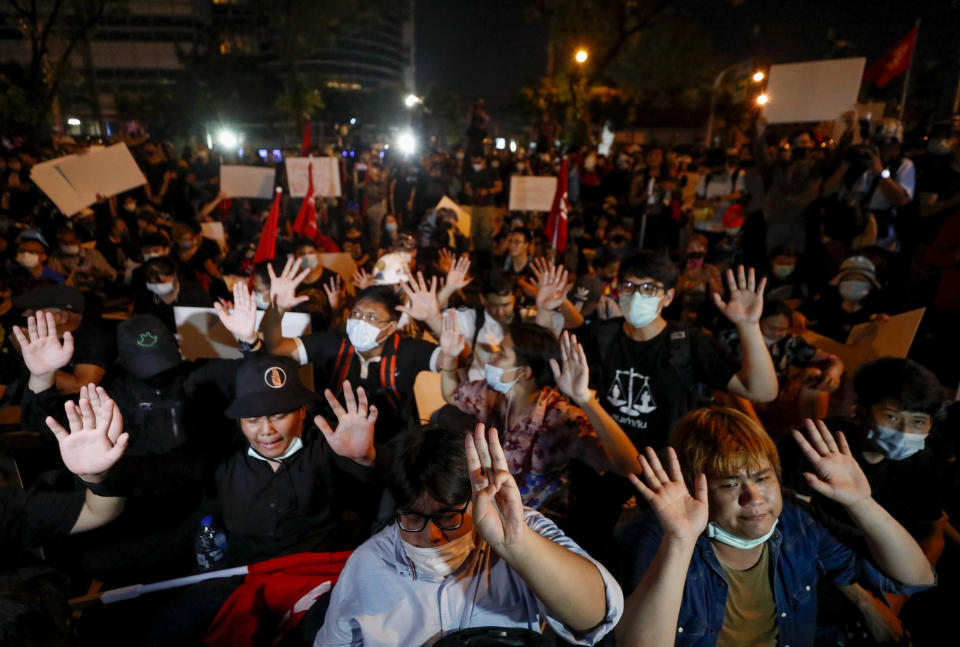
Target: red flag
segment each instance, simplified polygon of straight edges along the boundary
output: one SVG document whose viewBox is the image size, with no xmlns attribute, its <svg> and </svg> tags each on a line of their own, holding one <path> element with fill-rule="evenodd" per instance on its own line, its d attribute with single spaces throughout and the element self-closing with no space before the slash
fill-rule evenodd
<svg viewBox="0 0 960 647">
<path fill-rule="evenodd" d="M 314 189 L 312 175 L 312 163 L 308 163 L 308 189 L 300 208 L 292 230 L 297 233 L 312 238 L 313 236 L 309 231 L 316 232 L 316 212 L 313 200 Z"/>
<path fill-rule="evenodd" d="M 208 629 L 202 644 L 212 647 L 228 646 L 232 647 L 262 644 L 277 644 L 280 638 L 294 628 L 318 597 L 330 593 L 351 552 L 329 553 L 300 553 L 273 559 L 250 566 L 244 581 L 223 605 Z"/>
<path fill-rule="evenodd" d="M 546 226 L 545 234 L 551 242 L 553 248 L 560 252 L 564 252 L 567 242 L 568 187 L 568 159 L 564 157 L 555 195 Z"/>
<path fill-rule="evenodd" d="M 889 50 L 866 70 L 863 77 L 864 81 L 873 83 L 879 88 L 885 87 L 892 80 L 909 69 L 913 56 L 919 28 L 915 26 Z"/>
<path fill-rule="evenodd" d="M 311 123 L 309 119 L 305 120 L 304 130 L 301 148 L 301 156 L 306 157 L 309 155 L 311 144 L 312 135 L 311 128 Z"/>
<path fill-rule="evenodd" d="M 273 203 L 259 240 L 253 260 L 254 265 L 274 259 L 276 251 L 276 240 L 278 227 L 280 200 L 282 193 L 282 188 L 277 186 Z"/>
</svg>

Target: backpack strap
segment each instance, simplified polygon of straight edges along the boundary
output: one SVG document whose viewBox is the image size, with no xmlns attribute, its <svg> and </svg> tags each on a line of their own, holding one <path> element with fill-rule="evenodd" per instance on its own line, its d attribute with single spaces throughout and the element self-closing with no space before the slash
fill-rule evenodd
<svg viewBox="0 0 960 647">
<path fill-rule="evenodd" d="M 338 393 L 342 383 L 346 380 L 353 357 L 354 351 L 353 346 L 345 336 L 341 342 L 334 365 L 333 374 L 336 380 L 334 384 L 334 388 Z"/>
<path fill-rule="evenodd" d="M 476 344 L 480 330 L 485 322 L 485 308 L 481 306 L 474 308 L 475 316 L 475 328 L 470 348 L 472 352 L 475 352 Z"/>
<path fill-rule="evenodd" d="M 391 341 L 386 344 L 385 351 L 380 360 L 379 375 L 380 386 L 384 389 L 386 396 L 390 401 L 394 407 L 399 406 L 400 398 L 397 388 L 397 360 L 400 337 L 399 333 L 394 333 Z"/>
</svg>

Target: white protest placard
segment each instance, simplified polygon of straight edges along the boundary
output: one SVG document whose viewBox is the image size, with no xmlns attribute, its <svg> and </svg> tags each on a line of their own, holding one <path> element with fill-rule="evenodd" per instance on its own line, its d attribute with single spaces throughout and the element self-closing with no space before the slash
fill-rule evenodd
<svg viewBox="0 0 960 647">
<path fill-rule="evenodd" d="M 532 211 L 549 212 L 552 206 L 557 186 L 557 178 L 553 176 L 512 176 L 510 182 L 509 211 Z"/>
<path fill-rule="evenodd" d="M 335 157 L 295 157 L 286 159 L 286 166 L 287 178 L 291 198 L 304 197 L 308 189 L 308 168 L 312 167 L 312 171 L 314 186 L 314 194 L 319 197 L 339 197 L 341 193 L 339 170 L 339 160 Z"/>
<path fill-rule="evenodd" d="M 471 211 L 463 207 L 447 196 L 443 196 L 440 201 L 436 206 L 436 209 L 446 208 L 454 211 L 457 215 L 457 227 L 464 236 L 471 237 L 471 227 L 472 215 Z"/>
<path fill-rule="evenodd" d="M 222 324 L 213 308 L 186 307 L 174 306 L 174 314 L 181 353 L 184 359 L 191 360 L 208 358 L 237 359 L 243 357 L 235 338 Z M 310 332 L 310 317 L 309 313 L 286 312 L 281 323 L 283 337 L 299 337 Z M 308 365 L 300 369 L 300 378 L 308 387 L 312 387 L 312 371 Z M 259 328 L 265 311 L 257 310 L 257 327 Z"/>
<path fill-rule="evenodd" d="M 866 58 L 850 58 L 777 65 L 770 66 L 766 91 L 768 101 L 763 107 L 764 116 L 769 123 L 821 122 L 838 119 L 842 114 L 855 108 L 863 74 Z"/>
<path fill-rule="evenodd" d="M 86 154 L 71 156 L 60 161 L 57 166 L 70 182 L 86 205 L 94 203 L 98 194 L 107 198 L 145 184 L 147 181 L 126 145 L 122 142 L 108 147 L 89 151 Z"/>
<path fill-rule="evenodd" d="M 201 225 L 202 233 L 203 237 L 217 241 L 221 247 L 226 247 L 226 239 L 223 224 L 222 222 L 202 222 Z"/>
<path fill-rule="evenodd" d="M 68 216 L 72 216 L 87 206 L 66 177 L 57 166 L 58 160 L 50 160 L 33 166 L 30 173 L 31 180 L 50 198 L 61 212 Z"/>
<path fill-rule="evenodd" d="M 220 170 L 220 190 L 226 193 L 227 197 L 273 199 L 274 189 L 275 169 L 260 167 L 233 165 L 221 165 Z"/>
</svg>

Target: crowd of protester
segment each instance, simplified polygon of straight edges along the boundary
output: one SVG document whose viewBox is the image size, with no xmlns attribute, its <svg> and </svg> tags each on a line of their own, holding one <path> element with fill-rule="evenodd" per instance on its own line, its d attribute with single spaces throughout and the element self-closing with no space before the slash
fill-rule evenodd
<svg viewBox="0 0 960 647">
<path fill-rule="evenodd" d="M 148 183 L 65 216 L 30 180 L 31 165 L 86 147 L 69 139 L 4 141 L 0 154 L 0 441 L 5 482 L 0 490 L 0 644 L 276 644 L 289 645 L 552 644 L 772 646 L 934 644 L 955 632 L 949 616 L 957 588 L 959 535 L 951 522 L 960 487 L 956 393 L 960 372 L 960 128 L 942 123 L 905 137 L 894 119 L 866 125 L 849 116 L 836 142 L 810 130 L 778 131 L 759 120 L 752 138 L 728 149 L 626 145 L 563 150 L 546 115 L 537 126 L 536 145 L 511 152 L 490 147 L 487 112 L 475 104 L 465 145 L 406 158 L 376 148 L 316 151 L 339 160 L 342 196 L 316 199 L 317 234 L 293 231 L 302 200 L 282 196 L 274 260 L 254 261 L 271 202 L 227 197 L 218 186 L 222 155 L 201 145 L 182 149 L 144 137 L 126 139 Z M 201 572 L 198 531 L 216 525 L 225 537 L 216 569 L 311 553 L 338 559 L 332 591 L 313 594 L 320 575 L 283 580 L 298 593 L 287 607 L 237 574 L 100 606 L 67 599 Z M 875 331 L 896 314 L 926 308 L 907 357 L 865 357 L 853 368 L 816 343 L 824 337 L 842 345 L 858 324 Z M 570 207 L 560 251 L 544 233 L 548 213 L 507 211 L 513 176 L 560 174 L 565 167 Z M 234 338 L 239 359 L 183 359 L 176 307 L 209 308 Z M 309 314 L 310 331 L 293 338 L 281 321 L 288 311 Z M 255 163 L 276 168 L 276 186 L 287 187 L 284 163 L 269 156 Z M 347 254 L 356 272 L 327 267 L 334 253 Z M 225 240 L 205 237 L 203 223 L 222 223 Z M 440 403 L 428 417 L 421 410 L 424 392 Z M 461 208 L 437 208 L 445 196 Z"/>
</svg>

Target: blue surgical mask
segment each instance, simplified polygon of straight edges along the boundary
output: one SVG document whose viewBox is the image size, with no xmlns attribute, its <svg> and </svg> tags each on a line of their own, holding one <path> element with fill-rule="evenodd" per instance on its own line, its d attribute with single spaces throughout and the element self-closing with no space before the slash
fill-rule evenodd
<svg viewBox="0 0 960 647">
<path fill-rule="evenodd" d="M 658 315 L 658 310 L 660 298 L 655 296 L 648 297 L 635 293 L 632 295 L 621 296 L 619 300 L 620 307 L 630 325 L 636 328 L 642 328 L 654 321 Z"/>
<path fill-rule="evenodd" d="M 485 364 L 485 380 L 488 385 L 495 390 L 504 394 L 508 393 L 514 384 L 518 381 L 519 377 L 509 382 L 503 382 L 503 376 L 506 370 L 513 370 L 511 369 L 505 369 L 489 364 Z"/>
<path fill-rule="evenodd" d="M 728 532 L 716 524 L 710 522 L 707 527 L 708 537 L 726 545 L 742 550 L 746 550 L 754 548 L 768 541 L 773 534 L 778 524 L 778 519 L 773 522 L 770 531 L 761 537 L 754 539 L 744 539 L 736 536 Z"/>
<path fill-rule="evenodd" d="M 856 302 L 864 299 L 869 294 L 871 287 L 871 283 L 864 281 L 841 281 L 839 285 L 839 294 L 845 299 Z"/>
<path fill-rule="evenodd" d="M 906 459 L 924 449 L 925 445 L 926 434 L 920 434 L 901 432 L 895 429 L 879 425 L 868 431 L 867 436 L 881 451 L 890 460 L 897 461 Z"/>
</svg>

